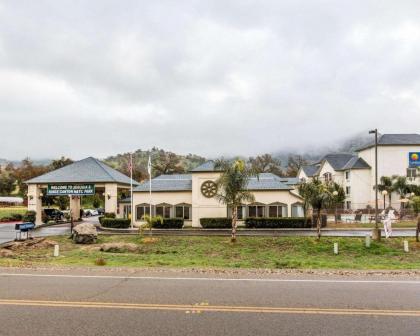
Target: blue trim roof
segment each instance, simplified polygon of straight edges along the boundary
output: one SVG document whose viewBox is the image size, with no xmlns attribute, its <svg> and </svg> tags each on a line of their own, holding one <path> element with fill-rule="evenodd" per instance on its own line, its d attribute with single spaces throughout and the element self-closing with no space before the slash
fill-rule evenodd
<svg viewBox="0 0 420 336">
<path fill-rule="evenodd" d="M 61 183 L 111 183 L 130 184 L 130 178 L 95 158 L 89 156 L 88 158 L 75 162 L 71 164 L 26 181 L 27 184 Z M 133 181 L 133 185 L 138 185 L 138 181 Z"/>
</svg>

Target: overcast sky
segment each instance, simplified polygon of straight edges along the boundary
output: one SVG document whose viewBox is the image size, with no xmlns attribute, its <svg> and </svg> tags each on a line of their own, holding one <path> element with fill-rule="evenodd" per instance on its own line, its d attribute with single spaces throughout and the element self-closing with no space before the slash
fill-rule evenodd
<svg viewBox="0 0 420 336">
<path fill-rule="evenodd" d="M 155 146 L 181 153 L 195 153 L 208 156 L 237 154 L 244 155 L 285 150 L 305 150 L 332 145 L 339 140 L 374 127 L 385 133 L 420 133 L 420 1 L 367 1 L 297 1 L 208 0 L 204 1 L 120 1 L 90 0 L 82 1 L 0 0 L 0 157 L 11 159 L 56 157 L 63 155 L 78 159 L 91 155 L 98 157 Z"/>
</svg>

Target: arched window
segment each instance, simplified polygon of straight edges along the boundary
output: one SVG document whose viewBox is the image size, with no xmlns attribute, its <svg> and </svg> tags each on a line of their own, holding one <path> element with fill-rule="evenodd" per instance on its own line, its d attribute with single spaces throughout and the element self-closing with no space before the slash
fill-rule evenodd
<svg viewBox="0 0 420 336">
<path fill-rule="evenodd" d="M 294 217 L 304 217 L 304 213 L 303 204 L 298 202 L 297 202 L 291 205 L 291 216 Z"/>
<path fill-rule="evenodd" d="M 181 218 L 185 220 L 190 220 L 192 216 L 192 208 L 190 204 L 184 203 L 179 204 L 175 205 L 175 217 L 177 218 Z"/>
<path fill-rule="evenodd" d="M 271 203 L 268 207 L 269 210 L 267 211 L 269 212 L 268 217 L 274 218 L 283 217 L 287 217 L 287 205 L 283 203 L 277 202 L 273 203 Z"/>
<path fill-rule="evenodd" d="M 152 208 L 152 214 L 150 214 L 150 204 L 143 203 L 136 206 L 136 220 L 139 221 L 143 219 L 141 218 L 145 215 L 153 215 L 153 205 Z"/>
<path fill-rule="evenodd" d="M 156 206 L 156 216 L 160 216 L 164 218 L 171 218 L 172 212 L 172 205 L 166 203 L 162 203 L 157 205 Z"/>
<path fill-rule="evenodd" d="M 248 217 L 264 217 L 265 215 L 265 204 L 261 203 L 254 203 L 249 205 L 248 206 Z"/>
</svg>

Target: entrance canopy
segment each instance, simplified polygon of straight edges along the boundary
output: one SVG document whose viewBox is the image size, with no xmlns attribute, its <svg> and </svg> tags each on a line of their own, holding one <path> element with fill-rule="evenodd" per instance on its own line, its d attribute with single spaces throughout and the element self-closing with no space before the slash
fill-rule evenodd
<svg viewBox="0 0 420 336">
<path fill-rule="evenodd" d="M 73 217 L 78 219 L 80 211 L 80 195 L 89 194 L 88 191 L 97 188 L 104 189 L 105 203 L 105 211 L 117 213 L 118 189 L 129 189 L 131 181 L 129 177 L 123 174 L 100 161 L 92 157 L 78 161 L 66 166 L 26 181 L 28 185 L 28 210 L 34 210 L 37 214 L 36 224 L 41 224 L 42 203 L 41 202 L 42 197 L 41 188 L 47 188 L 48 192 L 60 190 L 60 193 L 64 194 L 63 190 L 65 189 L 71 197 L 70 206 Z M 133 185 L 137 186 L 139 182 L 133 181 Z"/>
</svg>

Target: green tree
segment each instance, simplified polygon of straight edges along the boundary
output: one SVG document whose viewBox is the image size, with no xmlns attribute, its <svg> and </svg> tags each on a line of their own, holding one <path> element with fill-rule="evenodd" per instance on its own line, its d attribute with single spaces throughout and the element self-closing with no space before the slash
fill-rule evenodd
<svg viewBox="0 0 420 336">
<path fill-rule="evenodd" d="M 283 175 L 283 170 L 281 166 L 281 161 L 278 159 L 271 157 L 273 156 L 269 154 L 266 154 L 255 157 L 250 157 L 249 161 L 253 169 L 256 173 L 272 173 L 276 175 L 281 176 Z"/>
<path fill-rule="evenodd" d="M 251 167 L 247 166 L 243 160 L 238 159 L 233 161 L 218 160 L 215 165 L 216 169 L 220 169 L 222 172 L 220 176 L 216 182 L 218 189 L 216 196 L 218 200 L 232 210 L 232 222 L 231 243 L 236 241 L 237 222 L 238 216 L 237 209 L 245 202 L 254 202 L 254 196 L 247 188 L 250 178 L 256 175 L 255 171 Z"/>
<path fill-rule="evenodd" d="M 337 208 L 338 206 L 342 206 L 344 202 L 346 197 L 344 189 L 340 185 L 335 182 L 329 182 L 327 185 L 328 190 L 330 194 L 330 197 L 328 207 L 336 209 L 335 210 L 335 224 L 337 224 Z"/>
<path fill-rule="evenodd" d="M 303 158 L 302 156 L 298 155 L 289 155 L 288 160 L 288 164 L 286 172 L 287 177 L 296 177 L 299 170 L 302 166 L 308 164 L 308 161 Z"/>
<path fill-rule="evenodd" d="M 410 187 L 405 176 L 400 176 L 394 175 L 392 178 L 392 183 L 393 181 L 392 187 L 392 191 L 396 192 L 400 197 L 400 200 L 404 199 L 406 195 L 406 194 L 410 192 Z M 403 208 L 404 207 L 403 202 L 401 202 L 400 208 L 401 212 Z"/>
<path fill-rule="evenodd" d="M 170 152 L 166 152 L 161 150 L 158 155 L 154 157 L 152 161 L 152 165 L 154 172 L 155 176 L 167 174 L 185 173 L 185 170 L 183 166 L 179 157 L 175 154 Z"/>
<path fill-rule="evenodd" d="M 49 170 L 55 170 L 63 167 L 73 163 L 74 162 L 73 160 L 69 158 L 66 158 L 63 156 L 60 158 L 52 161 L 49 168 L 51 169 Z"/>
<path fill-rule="evenodd" d="M 16 179 L 13 175 L 6 171 L 0 173 L 0 195 L 4 195 L 7 196 L 11 194 L 12 194 L 15 189 Z"/>
<path fill-rule="evenodd" d="M 389 206 L 391 206 L 392 192 L 394 191 L 393 188 L 393 182 L 391 177 L 383 176 L 380 178 L 380 182 L 378 185 L 378 191 L 381 192 L 386 191 L 388 195 L 389 202 Z"/>
<path fill-rule="evenodd" d="M 302 184 L 305 185 L 299 188 L 304 192 L 300 195 L 305 199 L 303 200 L 312 207 L 316 221 L 317 233 L 318 240 L 321 236 L 321 211 L 326 208 L 331 204 L 333 196 L 331 190 L 327 184 L 325 184 L 318 179 L 314 178 L 312 181 L 306 182 Z"/>
</svg>

